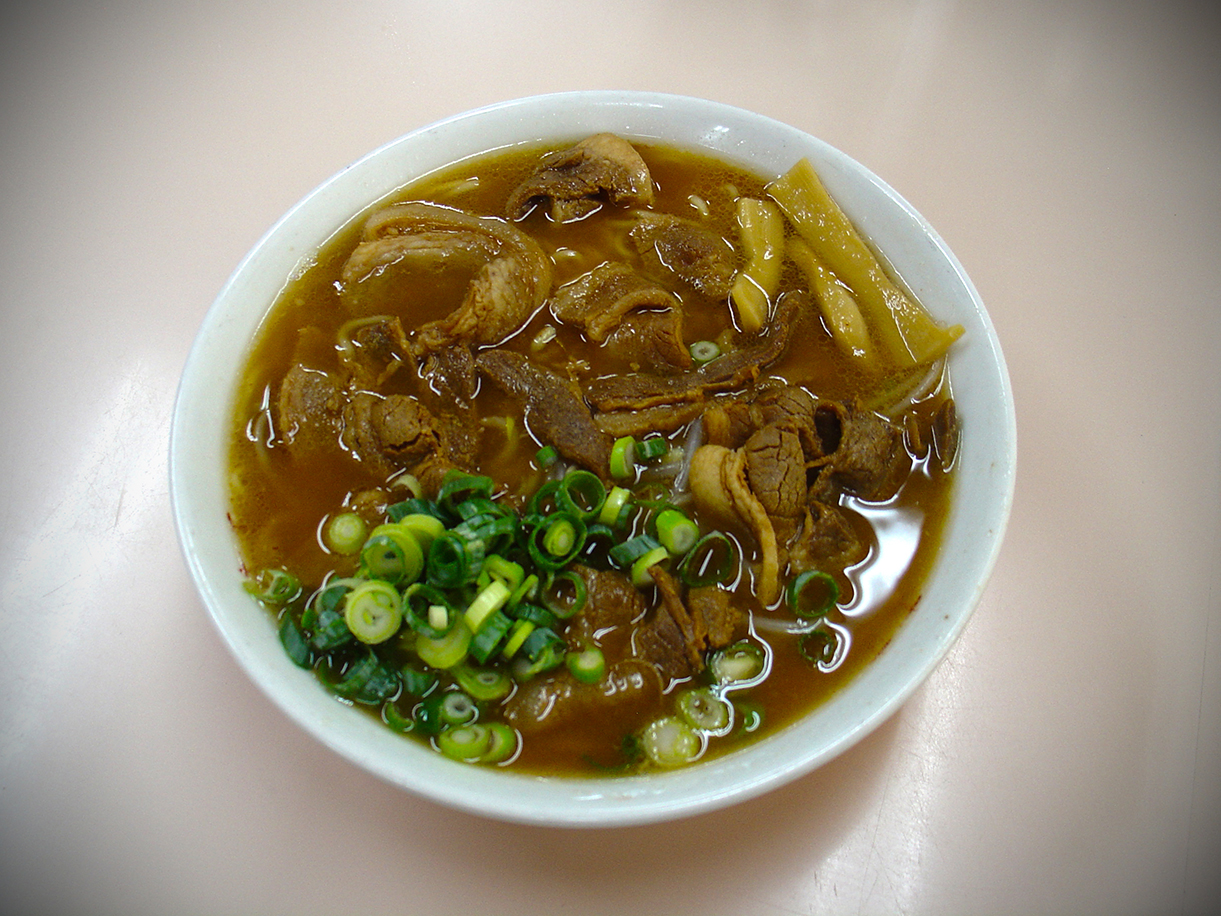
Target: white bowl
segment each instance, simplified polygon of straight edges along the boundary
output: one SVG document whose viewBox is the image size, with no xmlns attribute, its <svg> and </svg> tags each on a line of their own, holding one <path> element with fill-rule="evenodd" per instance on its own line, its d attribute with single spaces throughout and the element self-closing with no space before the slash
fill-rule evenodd
<svg viewBox="0 0 1221 916">
<path fill-rule="evenodd" d="M 395 784 L 444 804 L 494 818 L 547 825 L 592 826 L 636 824 L 680 817 L 742 801 L 796 778 L 848 749 L 894 713 L 948 652 L 980 598 L 998 553 L 1011 505 L 1015 470 L 1015 420 L 1007 369 L 989 317 L 965 270 L 927 222 L 889 186 L 849 157 L 806 133 L 757 114 L 704 100 L 642 92 L 576 92 L 520 99 L 456 116 L 409 133 L 370 154 L 325 182 L 279 220 L 241 263 L 207 314 L 186 364 L 173 417 L 170 461 L 171 493 L 182 548 L 201 597 L 233 654 L 261 689 L 298 724 L 349 761 Z M 235 386 L 256 331 L 284 285 L 330 236 L 360 211 L 416 177 L 478 152 L 527 141 L 571 140 L 599 131 L 709 151 L 763 174 L 778 175 L 803 156 L 809 157 L 831 193 L 938 319 L 967 329 L 949 358 L 954 395 L 964 429 L 952 505 L 939 558 L 917 606 L 879 657 L 828 702 L 796 723 L 743 749 L 678 771 L 632 777 L 544 778 L 455 763 L 344 706 L 285 656 L 271 619 L 244 592 L 238 548 L 227 518 L 226 452 Z"/>
</svg>

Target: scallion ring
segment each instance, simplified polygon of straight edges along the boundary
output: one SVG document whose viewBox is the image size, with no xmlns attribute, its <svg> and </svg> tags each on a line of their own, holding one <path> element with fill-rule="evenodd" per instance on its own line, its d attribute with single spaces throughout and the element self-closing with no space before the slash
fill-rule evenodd
<svg viewBox="0 0 1221 916">
<path fill-rule="evenodd" d="M 346 594 L 344 601 L 344 619 L 349 629 L 358 640 L 367 644 L 377 644 L 385 641 L 397 633 L 403 621 L 402 602 L 398 592 L 391 584 L 378 580 L 369 580 L 359 585 Z"/>
<path fill-rule="evenodd" d="M 687 586 L 695 587 L 726 583 L 736 577 L 738 570 L 738 550 L 734 541 L 722 532 L 711 532 L 698 539 L 683 559 L 678 568 L 678 576 Z"/>
<path fill-rule="evenodd" d="M 809 570 L 802 573 L 790 582 L 787 591 L 787 599 L 790 607 L 797 616 L 806 619 L 822 619 L 837 605 L 840 593 L 839 586 L 831 575 L 821 571 Z"/>
</svg>

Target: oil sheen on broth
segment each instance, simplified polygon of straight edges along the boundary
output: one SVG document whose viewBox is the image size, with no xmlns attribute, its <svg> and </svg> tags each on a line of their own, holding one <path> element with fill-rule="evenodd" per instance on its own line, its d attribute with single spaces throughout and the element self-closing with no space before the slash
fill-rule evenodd
<svg viewBox="0 0 1221 916">
<path fill-rule="evenodd" d="M 685 273 L 711 232 L 734 279 L 746 259 L 738 199 L 771 201 L 765 178 L 691 152 L 636 144 L 652 185 L 648 202 L 599 185 L 571 211 L 552 210 L 546 194 L 528 198 L 523 217 L 506 216 L 506 203 L 558 145 L 485 154 L 424 178 L 352 220 L 285 289 L 256 340 L 238 389 L 230 462 L 231 516 L 248 574 L 282 569 L 300 583 L 299 595 L 261 597 L 299 639 L 295 659 L 333 687 L 355 668 L 377 669 L 380 682 L 337 690 L 344 701 L 456 757 L 530 772 L 599 775 L 633 772 L 705 759 L 782 728 L 822 703 L 877 655 L 915 604 L 936 553 L 950 493 L 956 428 L 942 356 L 901 365 L 851 352 L 831 335 L 808 269 L 785 255 L 762 329 L 749 334 L 723 283 Z M 444 482 L 462 472 L 492 478 L 492 499 L 524 527 L 530 497 L 546 482 L 583 468 L 575 446 L 545 440 L 555 380 L 574 391 L 579 430 L 602 431 L 586 464 L 608 492 L 618 485 L 634 496 L 608 539 L 655 537 L 658 511 L 675 507 L 704 533 L 722 532 L 741 554 L 728 580 L 699 590 L 679 578 L 680 556 L 665 560 L 672 606 L 654 581 L 631 586 L 627 565 L 612 561 L 596 536 L 576 561 L 590 600 L 613 604 L 634 593 L 640 609 L 634 622 L 593 611 L 521 624 L 514 603 L 547 609 L 546 595 L 532 591 L 499 607 L 511 626 L 483 664 L 467 659 L 438 673 L 422 662 L 410 613 L 389 638 L 368 644 L 343 633 L 336 647 L 317 637 L 319 590 L 327 582 L 346 581 L 330 624 L 369 568 L 361 555 L 342 555 L 327 541 L 326 524 L 340 515 L 360 516 L 370 532 L 409 497 L 435 501 Z M 370 213 L 405 201 L 426 201 L 513 227 L 541 250 L 554 272 L 543 300 L 504 341 L 483 341 L 446 325 L 483 269 L 517 242 L 430 223 L 422 229 L 465 252 L 387 254 L 361 277 L 346 274 Z M 625 265 L 624 288 L 649 292 L 609 330 L 556 306 L 566 291 L 595 289 L 590 276 L 605 264 Z M 664 452 L 617 476 L 599 450 L 626 436 L 621 425 L 651 420 L 657 429 L 632 429 L 634 442 L 663 437 Z M 791 608 L 786 589 L 804 571 L 814 594 L 833 579 L 839 600 L 821 619 L 802 619 Z M 505 658 L 513 634 L 548 624 L 558 639 L 546 664 Z M 438 713 L 438 697 L 465 691 L 453 671 L 482 672 L 494 696 Z M 606 379 L 692 379 L 718 378 L 692 395 L 686 384 L 647 386 L 638 403 Z M 482 724 L 508 722 L 511 746 L 489 754 L 484 736 L 459 731 L 469 715 Z M 449 628 L 494 577 L 448 589 Z M 573 676 L 566 656 L 591 643 L 602 650 L 606 671 Z M 440 432 L 421 432 L 417 415 L 367 419 L 391 403 L 422 410 Z M 500 547 L 503 558 L 547 581 L 518 540 Z M 774 592 L 760 601 L 769 526 L 778 570 Z M 712 662 L 746 647 L 746 684 Z M 882 453 L 886 467 L 861 469 L 849 451 Z M 747 368 L 721 379 L 713 367 L 733 357 Z M 799 476 L 799 504 L 773 505 L 793 482 Z M 786 339 L 753 362 L 748 356 L 776 333 Z M 719 353 L 711 362 L 685 364 L 682 352 Z M 435 682 L 403 681 L 403 666 Z M 469 755 L 451 748 L 458 739 L 475 742 Z M 553 465 L 539 451 L 550 445 L 561 452 Z M 649 214 L 679 217 L 654 227 Z M 541 394 L 522 390 L 543 375 Z M 798 235 L 786 219 L 785 240 Z"/>
</svg>

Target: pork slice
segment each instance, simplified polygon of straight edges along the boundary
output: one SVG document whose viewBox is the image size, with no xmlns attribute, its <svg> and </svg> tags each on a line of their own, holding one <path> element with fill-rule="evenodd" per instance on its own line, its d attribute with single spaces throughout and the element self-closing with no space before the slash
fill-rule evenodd
<svg viewBox="0 0 1221 916">
<path fill-rule="evenodd" d="M 646 266 L 656 275 L 676 277 L 684 285 L 697 292 L 715 299 L 723 299 L 729 294 L 737 267 L 737 257 L 732 247 L 725 239 L 708 228 L 692 220 L 669 214 L 643 213 L 629 235 Z"/>
<path fill-rule="evenodd" d="M 654 186 L 647 166 L 635 148 L 626 140 L 610 133 L 600 133 L 587 138 L 572 147 L 548 155 L 540 162 L 539 167 L 510 194 L 505 212 L 510 219 L 522 219 L 539 201 L 550 204 L 550 217 L 559 223 L 584 218 L 601 207 L 603 197 L 613 203 L 634 206 L 648 206 L 653 202 Z"/>
<path fill-rule="evenodd" d="M 539 440 L 555 447 L 560 454 L 605 478 L 609 477 L 609 458 L 612 439 L 595 424 L 591 413 L 575 386 L 557 374 L 533 363 L 524 355 L 506 350 L 494 349 L 481 352 L 476 358 L 477 367 L 500 389 L 523 405 L 526 424 Z"/>
</svg>

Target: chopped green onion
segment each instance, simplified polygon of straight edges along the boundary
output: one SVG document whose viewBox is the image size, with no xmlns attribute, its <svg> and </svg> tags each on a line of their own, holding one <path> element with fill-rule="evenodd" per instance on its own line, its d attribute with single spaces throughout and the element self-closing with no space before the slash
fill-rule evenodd
<svg viewBox="0 0 1221 916">
<path fill-rule="evenodd" d="M 437 503 L 445 511 L 453 513 L 457 506 L 469 499 L 480 497 L 490 499 L 494 489 L 492 477 L 468 474 L 452 468 L 445 476 L 438 494 Z"/>
<path fill-rule="evenodd" d="M 402 604 L 398 591 L 391 585 L 379 580 L 369 580 L 348 592 L 344 599 L 344 619 L 349 629 L 357 639 L 366 644 L 377 644 L 385 641 L 397 633 L 403 621 Z"/>
<path fill-rule="evenodd" d="M 527 542 L 528 553 L 537 566 L 546 571 L 561 569 L 574 559 L 583 548 L 586 535 L 586 526 L 580 518 L 572 513 L 560 511 L 547 516 L 530 532 Z"/>
<path fill-rule="evenodd" d="M 430 546 L 427 564 L 428 581 L 439 588 L 452 588 L 475 581 L 483 562 L 485 550 L 485 544 L 479 539 L 467 540 L 451 531 L 438 536 Z"/>
<path fill-rule="evenodd" d="M 424 554 L 414 535 L 398 524 L 383 524 L 373 529 L 360 552 L 361 567 L 373 578 L 383 580 L 392 584 L 408 584 L 418 579 L 424 569 Z"/>
<path fill-rule="evenodd" d="M 837 604 L 840 592 L 838 585 L 832 576 L 824 572 L 811 570 L 802 573 L 790 582 L 787 592 L 788 605 L 798 617 L 809 619 L 820 619 L 828 614 Z"/>
<path fill-rule="evenodd" d="M 635 444 L 635 460 L 642 462 L 648 462 L 660 457 L 668 452 L 669 445 L 666 439 L 660 436 L 650 436 Z"/>
<path fill-rule="evenodd" d="M 559 509 L 559 504 L 556 498 L 561 482 L 557 480 L 552 480 L 546 482 L 539 487 L 531 497 L 527 504 L 527 516 L 545 516 Z"/>
<path fill-rule="evenodd" d="M 422 551 L 426 553 L 430 547 L 432 542 L 446 530 L 444 524 L 437 516 L 422 512 L 405 515 L 396 523 L 401 529 L 411 534 L 416 540 Z"/>
<path fill-rule="evenodd" d="M 656 538 L 646 534 L 641 534 L 619 544 L 612 548 L 609 552 L 609 557 L 612 563 L 620 569 L 629 568 L 641 556 L 662 546 Z"/>
<path fill-rule="evenodd" d="M 403 593 L 404 615 L 410 628 L 417 633 L 437 640 L 446 634 L 453 626 L 458 618 L 448 598 L 442 591 L 424 583 L 417 582 L 407 588 Z"/>
<path fill-rule="evenodd" d="M 535 462 L 538 467 L 545 470 L 555 464 L 559 457 L 558 452 L 554 446 L 548 445 L 538 450 L 535 456 Z"/>
<path fill-rule="evenodd" d="M 613 443 L 609 461 L 609 467 L 612 477 L 621 480 L 630 478 L 634 476 L 636 463 L 635 452 L 636 444 L 634 438 L 630 436 L 617 438 Z"/>
<path fill-rule="evenodd" d="M 680 694 L 676 701 L 679 714 L 689 725 L 702 731 L 721 732 L 729 727 L 731 719 L 731 705 L 707 687 L 689 689 Z"/>
<path fill-rule="evenodd" d="M 416 706 L 413 712 L 413 720 L 415 729 L 429 735 L 436 735 L 444 729 L 445 724 L 441 717 L 441 706 L 444 701 L 445 693 L 437 692 L 428 696 Z"/>
<path fill-rule="evenodd" d="M 507 604 L 510 607 L 516 607 L 527 598 L 533 599 L 537 593 L 540 579 L 537 574 L 531 573 L 522 580 L 520 584 L 516 586 Z"/>
<path fill-rule="evenodd" d="M 403 691 L 407 696 L 423 697 L 429 694 L 439 684 L 439 679 L 436 673 L 431 671 L 423 671 L 410 665 L 404 665 L 400 670 L 400 678 L 403 685 Z"/>
<path fill-rule="evenodd" d="M 371 650 L 347 667 L 340 679 L 329 684 L 330 688 L 339 695 L 358 702 L 367 703 L 382 702 L 395 694 L 400 688 L 400 681 L 396 673 L 386 668 Z"/>
<path fill-rule="evenodd" d="M 513 617 L 518 620 L 528 621 L 537 626 L 548 627 L 552 629 L 558 629 L 559 616 L 549 609 L 535 605 L 522 603 L 513 610 Z"/>
<path fill-rule="evenodd" d="M 461 691 L 452 691 L 442 694 L 439 709 L 440 718 L 446 725 L 453 726 L 462 725 L 472 721 L 478 714 L 477 708 L 471 697 Z"/>
<path fill-rule="evenodd" d="M 503 580 L 494 580 L 478 594 L 468 607 L 465 613 L 464 618 L 466 624 L 472 633 L 477 633 L 491 615 L 505 605 L 511 593 L 510 589 Z"/>
<path fill-rule="evenodd" d="M 479 759 L 479 763 L 499 763 L 506 760 L 516 752 L 518 747 L 518 734 L 514 729 L 505 723 L 493 722 L 485 725 L 489 732 L 489 742 L 488 749 Z"/>
<path fill-rule="evenodd" d="M 506 637 L 513 623 L 513 619 L 508 617 L 503 611 L 498 610 L 489 616 L 472 638 L 468 650 L 470 657 L 480 664 L 484 663 L 494 654 Z"/>
<path fill-rule="evenodd" d="M 391 505 L 386 509 L 387 518 L 393 523 L 401 521 L 407 516 L 417 514 L 429 515 L 441 519 L 443 515 L 442 510 L 432 501 L 413 497 Z"/>
<path fill-rule="evenodd" d="M 260 600 L 272 605 L 281 606 L 294 600 L 302 594 L 302 586 L 297 577 L 286 571 L 278 569 L 263 569 L 254 577 L 246 581 L 244 586 L 247 591 Z"/>
<path fill-rule="evenodd" d="M 704 746 L 699 736 L 686 722 L 675 716 L 665 716 L 650 723 L 645 729 L 641 737 L 642 746 L 646 757 L 656 765 L 669 768 L 688 764 L 698 758 Z"/>
<path fill-rule="evenodd" d="M 755 679 L 763 672 L 765 661 L 764 653 L 758 645 L 743 641 L 734 644 L 713 654 L 708 666 L 714 680 L 720 684 L 741 684 Z"/>
<path fill-rule="evenodd" d="M 702 340 L 690 344 L 689 351 L 693 360 L 700 365 L 707 363 L 720 356 L 721 352 L 720 348 L 714 341 L 706 340 Z"/>
<path fill-rule="evenodd" d="M 738 551 L 734 542 L 722 532 L 710 532 L 697 540 L 678 567 L 678 576 L 687 585 L 693 587 L 706 586 L 729 582 L 736 576 L 738 569 Z"/>
<path fill-rule="evenodd" d="M 310 668 L 313 660 L 311 648 L 304 635 L 293 619 L 291 615 L 286 613 L 281 622 L 278 632 L 279 639 L 286 653 L 292 662 L 302 668 Z"/>
<path fill-rule="evenodd" d="M 579 681 L 586 684 L 595 684 L 602 680 L 606 670 L 605 658 L 601 649 L 594 645 L 586 645 L 581 652 L 568 652 L 565 658 L 566 665 L 571 674 Z"/>
<path fill-rule="evenodd" d="M 387 700 L 382 706 L 382 719 L 385 724 L 395 731 L 405 734 L 414 731 L 416 726 L 413 719 L 402 714 L 393 700 Z"/>
<path fill-rule="evenodd" d="M 535 623 L 528 619 L 515 619 L 501 654 L 507 659 L 512 659 L 521 648 L 525 641 L 536 627 Z"/>
<path fill-rule="evenodd" d="M 588 595 L 584 579 L 574 570 L 564 570 L 554 574 L 543 592 L 542 600 L 547 610 L 562 619 L 570 618 L 584 609 Z"/>
<path fill-rule="evenodd" d="M 668 567 L 671 561 L 670 552 L 663 546 L 659 546 L 637 558 L 632 565 L 630 575 L 633 584 L 638 588 L 643 588 L 655 583 L 650 569 L 655 566 Z"/>
<path fill-rule="evenodd" d="M 614 485 L 607 495 L 598 514 L 598 522 L 613 527 L 619 524 L 623 518 L 625 509 L 630 503 L 632 494 L 628 488 Z"/>
<path fill-rule="evenodd" d="M 485 725 L 478 723 L 472 723 L 444 730 L 436 736 L 437 748 L 446 756 L 457 761 L 472 763 L 479 762 L 489 749 L 491 734 Z"/>
<path fill-rule="evenodd" d="M 799 640 L 798 647 L 799 652 L 806 660 L 824 670 L 829 670 L 834 667 L 837 658 L 841 653 L 841 636 L 836 630 L 822 626 L 819 627 L 806 634 Z"/>
<path fill-rule="evenodd" d="M 659 541 L 673 556 L 683 556 L 692 548 L 699 538 L 699 530 L 697 525 L 678 509 L 670 508 L 659 513 L 656 519 L 657 536 Z"/>
<path fill-rule="evenodd" d="M 556 495 L 561 507 L 587 520 L 598 515 L 607 497 L 606 488 L 599 477 L 588 470 L 572 470 L 561 481 Z"/>
<path fill-rule="evenodd" d="M 367 524 L 361 516 L 354 512 L 344 512 L 329 518 L 323 530 L 323 539 L 326 547 L 334 553 L 344 556 L 353 556 L 359 553 L 368 534 Z"/>
<path fill-rule="evenodd" d="M 511 678 L 503 671 L 495 668 L 476 668 L 464 663 L 457 666 L 452 672 L 460 687 L 476 701 L 490 701 L 502 699 L 510 692 L 513 686 Z"/>
<path fill-rule="evenodd" d="M 510 589 L 515 591 L 523 582 L 525 578 L 525 572 L 522 566 L 497 554 L 493 554 L 485 558 L 478 581 L 484 586 L 493 580 L 498 580 L 507 584 Z"/>
<path fill-rule="evenodd" d="M 459 663 L 466 657 L 472 637 L 471 631 L 467 627 L 460 619 L 447 633 L 439 637 L 431 637 L 420 633 L 415 644 L 416 652 L 422 661 L 436 669 L 448 669 Z"/>
<path fill-rule="evenodd" d="M 514 658 L 513 673 L 519 680 L 526 680 L 540 673 L 554 669 L 562 663 L 566 652 L 566 643 L 550 628 L 535 628 L 524 642 L 518 655 Z"/>
</svg>

